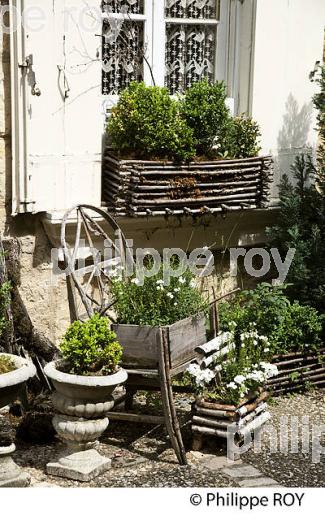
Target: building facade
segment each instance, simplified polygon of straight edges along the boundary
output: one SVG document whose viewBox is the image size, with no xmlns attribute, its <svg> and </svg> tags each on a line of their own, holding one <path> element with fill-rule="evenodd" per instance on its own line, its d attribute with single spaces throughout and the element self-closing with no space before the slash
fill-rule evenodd
<svg viewBox="0 0 325 520">
<path fill-rule="evenodd" d="M 193 224 L 190 218 L 168 222 L 164 219 L 120 219 L 121 228 L 141 247 L 187 247 L 189 240 L 193 247 L 213 244 L 214 249 L 221 250 L 226 245 L 251 245 L 264 242 L 264 227 L 272 222 L 277 199 L 277 186 L 281 173 L 288 172 L 295 155 L 307 149 L 315 150 L 317 144 L 316 119 L 311 100 L 316 86 L 308 78 L 316 63 L 322 60 L 324 44 L 325 4 L 323 0 L 310 0 L 307 8 L 305 0 L 119 0 L 54 0 L 0 0 L 1 12 L 0 69 L 0 231 L 5 240 L 17 236 L 21 249 L 21 294 L 36 325 L 56 342 L 69 320 L 64 280 L 52 280 L 51 247 L 59 247 L 60 222 L 65 211 L 75 204 L 84 203 L 102 206 L 102 177 L 101 166 L 105 121 L 122 88 L 133 79 L 144 79 L 148 84 L 167 85 L 173 95 L 203 76 L 225 81 L 228 89 L 229 105 L 235 114 L 248 113 L 260 123 L 262 132 L 262 153 L 274 155 L 275 175 L 269 209 L 262 212 L 247 211 L 243 216 L 234 215 Z M 72 235 L 75 224 L 72 220 L 69 224 Z"/>
</svg>

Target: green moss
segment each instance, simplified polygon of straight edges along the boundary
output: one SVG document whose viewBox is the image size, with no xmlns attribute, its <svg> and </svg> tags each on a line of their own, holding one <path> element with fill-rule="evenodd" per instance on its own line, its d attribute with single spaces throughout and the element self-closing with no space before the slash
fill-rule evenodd
<svg viewBox="0 0 325 520">
<path fill-rule="evenodd" d="M 0 356 L 0 375 L 5 374 L 12 371 L 16 369 L 16 367 L 12 360 L 11 360 L 9 356 Z"/>
</svg>

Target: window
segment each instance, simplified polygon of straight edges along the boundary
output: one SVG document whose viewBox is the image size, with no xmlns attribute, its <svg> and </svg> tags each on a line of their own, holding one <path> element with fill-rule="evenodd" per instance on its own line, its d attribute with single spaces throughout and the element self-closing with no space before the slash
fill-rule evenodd
<svg viewBox="0 0 325 520">
<path fill-rule="evenodd" d="M 225 73 L 220 56 L 220 49 L 224 51 L 225 31 L 220 29 L 221 19 L 226 17 L 228 0 L 103 0 L 102 5 L 104 21 L 103 28 L 103 63 L 102 90 L 104 95 L 116 97 L 133 80 L 144 80 L 147 84 L 166 85 L 171 94 L 182 92 L 195 82 L 203 78 L 213 81 L 217 79 L 225 79 Z"/>
<path fill-rule="evenodd" d="M 217 29 L 219 18 L 219 0 L 184 0 L 165 0 L 166 36 L 165 83 L 172 94 L 183 91 L 193 83 L 205 77 L 212 82 L 215 76 Z"/>
<path fill-rule="evenodd" d="M 144 6 L 145 0 L 105 0 L 101 3 L 104 15 L 103 30 L 103 39 L 102 58 L 103 62 L 102 85 L 103 95 L 118 95 L 120 91 L 127 87 L 131 81 L 143 79 L 143 53 L 145 52 L 144 31 L 144 25 L 146 18 L 144 14 Z"/>
</svg>

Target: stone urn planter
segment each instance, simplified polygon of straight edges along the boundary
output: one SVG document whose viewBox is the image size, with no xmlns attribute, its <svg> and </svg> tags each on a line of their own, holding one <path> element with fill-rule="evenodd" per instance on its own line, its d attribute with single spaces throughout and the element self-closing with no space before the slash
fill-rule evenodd
<svg viewBox="0 0 325 520">
<path fill-rule="evenodd" d="M 0 354 L 0 359 L 6 358 L 16 367 L 14 370 L 0 375 L 0 409 L 13 402 L 20 394 L 29 378 L 33 377 L 36 373 L 36 369 L 32 363 L 26 359 L 10 354 Z M 0 443 L 0 487 L 25 487 L 29 485 L 30 479 L 29 475 L 21 471 L 18 465 L 13 461 L 12 456 L 15 450 L 15 445 L 11 442 L 7 443 Z"/>
<path fill-rule="evenodd" d="M 53 424 L 59 438 L 67 445 L 67 449 L 58 462 L 46 464 L 48 474 L 59 476 L 82 481 L 88 481 L 110 468 L 111 460 L 102 456 L 94 449 L 98 439 L 108 426 L 109 421 L 105 414 L 114 407 L 114 402 L 112 395 L 115 388 L 127 380 L 127 372 L 122 369 L 111 375 L 103 376 L 88 376 L 74 375 L 61 371 L 58 362 L 50 362 L 44 369 L 46 375 L 53 383 L 55 390 L 52 397 L 53 404 L 57 412 L 53 419 Z"/>
</svg>

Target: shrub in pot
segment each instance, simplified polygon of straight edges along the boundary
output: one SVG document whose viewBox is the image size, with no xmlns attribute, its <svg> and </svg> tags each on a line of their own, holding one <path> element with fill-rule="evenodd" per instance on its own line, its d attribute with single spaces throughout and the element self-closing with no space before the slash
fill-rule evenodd
<svg viewBox="0 0 325 520">
<path fill-rule="evenodd" d="M 227 155 L 227 150 L 228 136 L 231 126 L 231 119 L 229 110 L 226 104 L 226 100 L 227 96 L 226 87 L 223 82 L 217 82 L 211 85 L 207 80 L 203 80 L 194 84 L 186 90 L 183 102 L 181 102 L 183 116 L 187 124 L 193 131 L 197 155 L 210 155 L 214 147 L 220 156 Z"/>
<path fill-rule="evenodd" d="M 13 355 L 0 353 L 0 408 L 12 403 L 20 394 L 29 378 L 33 377 L 36 372 L 34 365 L 26 359 Z M 11 455 L 15 450 L 15 446 L 10 439 L 3 438 L 0 431 L 0 487 L 24 487 L 28 485 L 30 481 L 29 476 L 25 473 L 21 472 L 20 468 L 13 462 Z"/>
<path fill-rule="evenodd" d="M 234 209 L 241 209 L 243 204 L 249 207 L 262 207 L 268 202 L 269 186 L 273 172 L 272 157 L 257 157 L 260 148 L 258 144 L 259 128 L 256 122 L 247 117 L 232 118 L 226 103 L 226 86 L 221 82 L 210 84 L 205 80 L 194 84 L 186 90 L 184 97 L 171 97 L 165 87 L 148 87 L 141 83 L 133 83 L 121 93 L 119 102 L 113 109 L 107 128 L 111 146 L 105 151 L 103 186 L 103 192 L 109 204 L 121 215 L 146 216 L 153 214 L 162 215 L 199 214 L 223 210 L 221 205 L 230 206 Z"/>
<path fill-rule="evenodd" d="M 113 148 L 123 155 L 131 155 L 141 158 L 156 158 L 172 159 L 178 161 L 185 161 L 191 159 L 195 153 L 193 134 L 192 129 L 188 127 L 180 112 L 179 103 L 170 97 L 167 88 L 150 86 L 148 87 L 143 83 L 132 82 L 129 87 L 122 92 L 117 107 L 113 108 L 111 117 L 108 126 L 108 131 L 111 137 Z"/>
<path fill-rule="evenodd" d="M 116 340 L 116 334 L 110 330 L 108 319 L 95 314 L 93 317 L 82 323 L 78 321 L 74 322 L 68 329 L 60 345 L 62 357 L 58 360 L 50 363 L 45 367 L 45 373 L 51 380 L 55 389 L 52 397 L 54 406 L 57 412 L 53 419 L 53 424 L 60 439 L 67 443 L 69 453 L 65 456 L 61 457 L 58 463 L 51 463 L 47 465 L 48 473 L 78 480 L 87 481 L 110 467 L 110 460 L 99 455 L 93 448 L 97 440 L 107 427 L 109 421 L 105 415 L 114 405 L 112 394 L 117 385 L 124 383 L 127 378 L 127 372 L 118 366 L 122 356 L 122 347 Z"/>
</svg>

